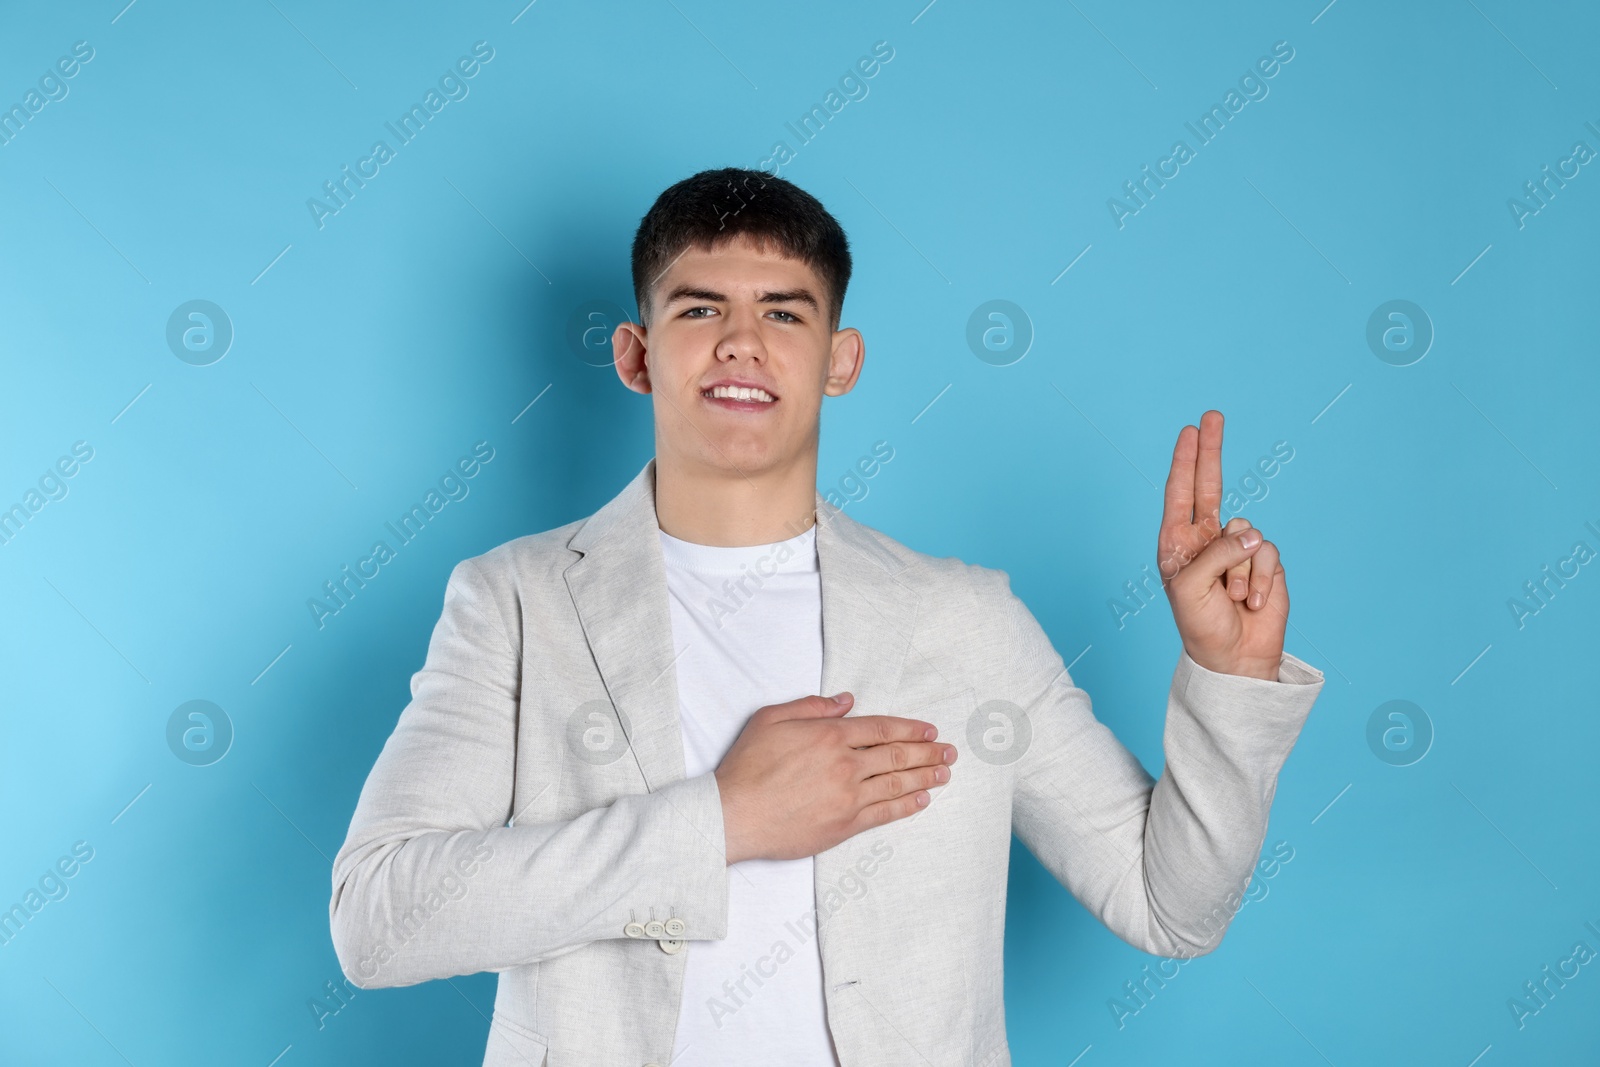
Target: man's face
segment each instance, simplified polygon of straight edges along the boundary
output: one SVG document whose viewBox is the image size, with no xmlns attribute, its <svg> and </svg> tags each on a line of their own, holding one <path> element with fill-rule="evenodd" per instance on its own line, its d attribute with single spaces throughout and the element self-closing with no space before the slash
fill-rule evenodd
<svg viewBox="0 0 1600 1067">
<path fill-rule="evenodd" d="M 708 252 L 691 246 L 653 284 L 651 325 L 624 324 L 613 333 L 615 366 L 627 387 L 653 395 L 657 455 L 677 463 L 745 475 L 785 468 L 808 456 L 815 466 L 821 397 L 841 395 L 854 386 L 865 353 L 860 333 L 853 329 L 831 330 L 827 293 L 817 273 L 806 263 L 758 248 L 742 236 Z M 755 396 L 723 395 L 728 387 L 760 389 Z"/>
</svg>

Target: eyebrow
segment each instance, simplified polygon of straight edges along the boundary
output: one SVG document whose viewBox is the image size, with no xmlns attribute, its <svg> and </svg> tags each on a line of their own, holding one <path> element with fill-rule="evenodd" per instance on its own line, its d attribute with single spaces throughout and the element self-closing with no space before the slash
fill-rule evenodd
<svg viewBox="0 0 1600 1067">
<path fill-rule="evenodd" d="M 802 288 L 788 290 L 759 292 L 756 299 L 758 303 L 801 303 L 809 306 L 813 312 L 820 314 L 820 304 L 810 290 Z M 729 298 L 725 294 L 692 285 L 679 285 L 668 293 L 662 303 L 663 309 L 683 300 L 702 300 L 716 302 L 728 302 Z"/>
</svg>

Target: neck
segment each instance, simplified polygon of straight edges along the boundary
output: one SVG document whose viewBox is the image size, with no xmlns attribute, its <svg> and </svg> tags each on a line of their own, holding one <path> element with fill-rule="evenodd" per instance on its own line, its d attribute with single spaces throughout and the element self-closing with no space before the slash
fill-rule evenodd
<svg viewBox="0 0 1600 1067">
<path fill-rule="evenodd" d="M 697 544 L 726 547 L 739 547 L 776 543 L 802 534 L 815 523 L 817 454 L 810 453 L 785 467 L 744 473 L 682 463 L 658 450 L 656 459 L 655 504 L 659 528 L 668 535 Z"/>
</svg>

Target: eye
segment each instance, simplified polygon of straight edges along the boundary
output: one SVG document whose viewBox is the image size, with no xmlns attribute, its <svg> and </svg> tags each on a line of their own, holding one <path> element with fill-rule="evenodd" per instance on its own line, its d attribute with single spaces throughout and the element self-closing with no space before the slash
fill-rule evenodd
<svg viewBox="0 0 1600 1067">
<path fill-rule="evenodd" d="M 778 310 L 773 312 L 773 314 L 786 316 L 787 318 L 783 321 L 791 321 L 796 322 L 800 321 L 797 317 L 786 311 Z"/>
<path fill-rule="evenodd" d="M 689 308 L 684 314 L 685 317 L 697 318 L 704 317 L 694 314 L 695 312 L 704 311 L 710 312 L 715 310 L 705 306 Z"/>
</svg>

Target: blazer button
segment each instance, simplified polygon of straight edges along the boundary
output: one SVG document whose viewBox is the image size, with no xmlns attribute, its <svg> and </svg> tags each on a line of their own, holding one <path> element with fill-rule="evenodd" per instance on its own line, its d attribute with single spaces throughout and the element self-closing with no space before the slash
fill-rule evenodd
<svg viewBox="0 0 1600 1067">
<path fill-rule="evenodd" d="M 686 943 L 683 939 L 660 939 L 658 943 L 662 950 L 669 954 L 676 954 L 682 951 Z"/>
<path fill-rule="evenodd" d="M 664 924 L 658 920 L 652 920 L 644 926 L 645 935 L 650 938 L 662 938 L 666 933 Z"/>
<path fill-rule="evenodd" d="M 679 938 L 682 934 L 686 932 L 686 924 L 680 918 L 671 918 L 666 921 L 664 925 L 667 936 L 671 938 Z"/>
<path fill-rule="evenodd" d="M 627 937 L 634 938 L 641 938 L 645 937 L 645 929 L 644 925 L 636 922 L 631 922 L 624 927 L 624 932 Z"/>
</svg>

